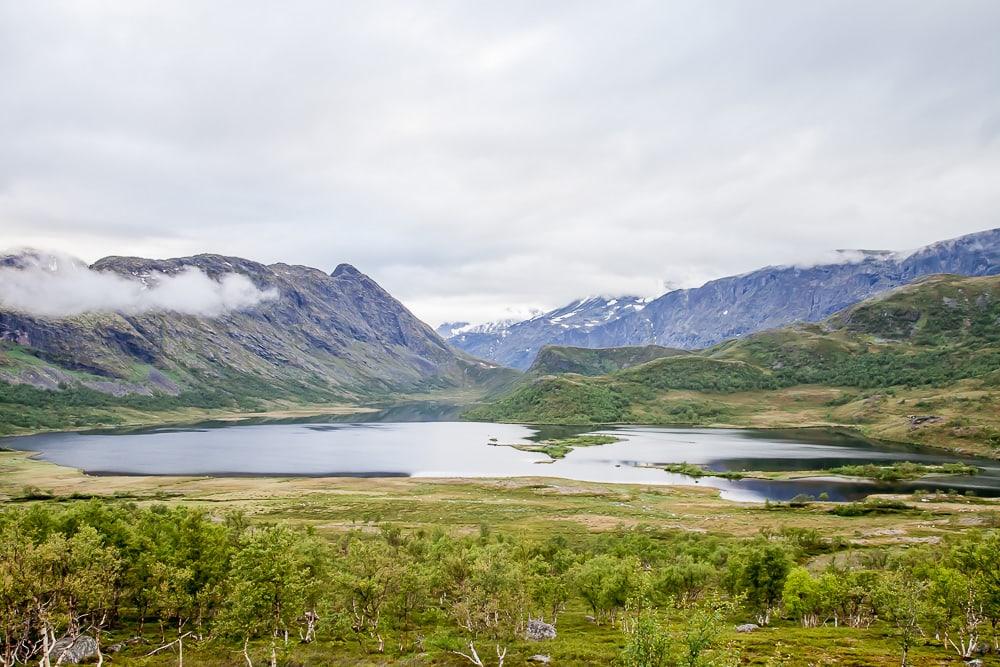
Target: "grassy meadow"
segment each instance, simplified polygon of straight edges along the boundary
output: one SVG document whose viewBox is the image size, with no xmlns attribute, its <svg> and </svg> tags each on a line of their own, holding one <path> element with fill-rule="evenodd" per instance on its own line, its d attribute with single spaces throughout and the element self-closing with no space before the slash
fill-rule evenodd
<svg viewBox="0 0 1000 667">
<path fill-rule="evenodd" d="M 705 559 L 729 558 L 754 544 L 778 544 L 794 566 L 820 577 L 823 572 L 883 569 L 911 554 L 935 554 L 971 532 L 1000 528 L 1000 507 L 993 501 L 953 496 L 900 497 L 893 502 L 856 504 L 860 512 L 835 512 L 837 505 L 819 502 L 798 506 L 727 502 L 709 489 L 598 484 L 546 478 L 487 480 L 312 478 L 222 478 L 91 476 L 31 458 L 23 452 L 0 451 L 0 495 L 5 513 L 48 507 L 57 513 L 94 503 L 142 512 L 161 507 L 198 511 L 217 525 L 228 524 L 234 516 L 254 527 L 275 526 L 312 537 L 339 554 L 355 543 L 438 544 L 485 553 L 491 550 L 548 554 L 553 545 L 585 564 L 607 558 L 635 558 L 641 577 L 652 577 L 679 552 L 716 554 Z M 898 665 L 900 632 L 894 624 L 878 618 L 854 628 L 826 622 L 810 628 L 779 604 L 768 626 L 750 634 L 735 633 L 735 625 L 755 621 L 751 605 L 740 601 L 720 605 L 712 614 L 711 646 L 696 665 Z M 343 605 L 324 612 L 315 642 L 282 644 L 276 664 L 291 665 L 452 665 L 471 664 L 456 653 L 473 636 L 486 664 L 496 664 L 490 627 L 470 634 L 436 603 L 413 627 L 385 619 L 378 634 L 384 647 L 350 629 Z M 558 617 L 556 640 L 526 642 L 518 630 L 505 634 L 506 665 L 522 665 L 533 654 L 543 654 L 559 665 L 678 664 L 671 662 L 621 662 L 624 649 L 637 643 L 635 602 L 622 600 L 613 610 L 593 610 L 570 583 Z M 134 617 L 104 631 L 106 644 L 144 637 L 110 657 L 112 665 L 175 665 L 179 658 L 174 648 L 146 655 L 171 638 L 152 621 L 140 634 Z M 655 596 L 664 584 L 654 582 L 648 611 L 675 645 L 682 645 L 705 602 L 693 600 L 680 603 Z M 183 652 L 189 665 L 245 665 L 240 642 L 209 634 L 187 637 Z M 956 651 L 929 635 L 913 638 L 909 661 L 916 666 L 956 664 Z M 255 664 L 268 664 L 270 642 L 262 635 L 253 637 L 248 645 Z"/>
</svg>

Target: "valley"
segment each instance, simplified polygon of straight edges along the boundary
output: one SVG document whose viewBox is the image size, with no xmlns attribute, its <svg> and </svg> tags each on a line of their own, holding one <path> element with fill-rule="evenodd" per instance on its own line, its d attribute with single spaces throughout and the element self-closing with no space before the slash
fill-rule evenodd
<svg viewBox="0 0 1000 667">
<path fill-rule="evenodd" d="M 0 667 L 1000 667 L 1000 222 L 1000 2 L 357 2 L 0 2 Z"/>
<path fill-rule="evenodd" d="M 149 313 L 45 317 L 0 313 L 0 435 L 18 436 L 0 440 L 0 568 L 27 568 L 10 593 L 4 649 L 28 656 L 36 629 L 97 637 L 110 662 L 128 665 L 233 664 L 464 665 L 492 650 L 504 664 L 626 664 L 655 643 L 663 665 L 896 665 L 904 651 L 910 664 L 943 665 L 994 651 L 996 589 L 991 574 L 999 521 L 1000 277 L 933 275 L 854 303 L 824 319 L 755 332 L 698 350 L 652 344 L 601 349 L 547 344 L 520 373 L 452 348 L 372 281 L 349 266 L 329 273 L 207 255 L 164 262 L 113 258 L 94 265 L 129 275 L 239 267 L 276 297 L 218 317 Z M 552 622 L 554 639 L 529 639 L 529 622 Z M 251 594 L 275 585 L 283 613 Z M 45 585 L 56 562 L 65 562 L 66 587 Z M 44 600 L 58 615 L 34 616 L 32 599 Z M 900 622 L 899 605 L 913 605 L 910 621 Z M 169 548 L 146 549 L 153 535 Z M 968 599 L 983 615 L 968 616 Z"/>
</svg>

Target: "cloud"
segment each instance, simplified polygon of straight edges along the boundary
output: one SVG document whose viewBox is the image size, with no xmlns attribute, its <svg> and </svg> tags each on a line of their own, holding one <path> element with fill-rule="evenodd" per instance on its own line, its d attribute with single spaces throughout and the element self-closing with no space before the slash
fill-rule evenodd
<svg viewBox="0 0 1000 667">
<path fill-rule="evenodd" d="M 923 2 L 845 0 L 551 2 L 448 0 L 433 3 L 290 0 L 286 3 L 51 1 L 0 4 L 0 244 L 62 248 L 91 261 L 106 255 L 180 256 L 209 252 L 332 269 L 342 261 L 360 267 L 429 322 L 503 317 L 506 308 L 552 307 L 589 293 L 647 293 L 667 282 L 682 287 L 764 266 L 810 261 L 831 248 L 908 248 L 996 226 L 1000 200 L 1000 66 L 1000 1 Z"/>
<path fill-rule="evenodd" d="M 196 267 L 188 267 L 175 274 L 153 273 L 141 276 L 128 277 L 112 272 L 95 271 L 79 260 L 68 256 L 50 253 L 27 252 L 5 257 L 8 266 L 0 266 L 0 307 L 37 316 L 58 318 L 90 313 L 116 313 L 133 314 L 160 311 L 209 317 L 218 316 L 231 311 L 246 309 L 278 296 L 276 290 L 259 290 L 245 274 L 228 273 L 215 280 Z"/>
</svg>

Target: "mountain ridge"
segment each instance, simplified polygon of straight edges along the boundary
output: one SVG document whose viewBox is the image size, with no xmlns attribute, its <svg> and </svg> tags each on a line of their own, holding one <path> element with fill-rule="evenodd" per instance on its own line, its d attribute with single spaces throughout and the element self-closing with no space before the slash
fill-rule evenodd
<svg viewBox="0 0 1000 667">
<path fill-rule="evenodd" d="M 856 302 L 930 274 L 949 273 L 972 276 L 1000 274 L 1000 227 L 933 243 L 909 252 L 885 251 L 847 251 L 858 256 L 851 261 L 804 266 L 778 265 L 709 281 L 700 287 L 669 291 L 632 312 L 626 312 L 590 329 L 575 328 L 542 329 L 529 326 L 530 319 L 486 336 L 449 338 L 447 343 L 477 356 L 519 369 L 526 369 L 542 345 L 600 348 L 654 344 L 679 349 L 700 349 L 731 338 L 800 321 L 818 321 Z"/>
<path fill-rule="evenodd" d="M 91 264 L 89 270 L 144 283 L 196 269 L 212 279 L 238 273 L 275 297 L 212 317 L 166 311 L 87 313 L 63 317 L 40 316 L 0 306 L 0 380 L 52 391 L 76 387 L 120 397 L 131 395 L 182 395 L 193 392 L 223 392 L 238 397 L 242 390 L 262 397 L 307 395 L 354 400 L 383 393 L 480 384 L 495 366 L 451 349 L 436 333 L 362 271 L 343 263 L 329 273 L 310 267 L 281 263 L 267 264 L 213 253 L 162 260 L 110 255 Z M 8 255 L 2 265 L 18 268 L 18 258 Z"/>
<path fill-rule="evenodd" d="M 454 347 L 480 358 L 491 360 L 503 359 L 505 365 L 522 370 L 528 369 L 538 350 L 546 344 L 562 344 L 570 331 L 586 333 L 629 312 L 637 312 L 644 308 L 648 299 L 636 296 L 596 296 L 585 297 L 528 319 L 505 325 L 501 322 L 487 323 L 470 327 L 448 338 L 447 342 Z"/>
</svg>

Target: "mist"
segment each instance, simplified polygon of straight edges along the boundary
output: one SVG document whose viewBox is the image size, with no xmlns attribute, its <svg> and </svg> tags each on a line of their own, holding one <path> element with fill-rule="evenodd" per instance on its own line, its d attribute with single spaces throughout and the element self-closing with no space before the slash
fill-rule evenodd
<svg viewBox="0 0 1000 667">
<path fill-rule="evenodd" d="M 225 274 L 216 281 L 194 266 L 175 274 L 153 273 L 137 277 L 127 277 L 114 273 L 93 270 L 80 260 L 64 255 L 36 253 L 16 255 L 16 262 L 0 268 L 0 306 L 31 315 L 54 318 L 70 317 L 87 313 L 111 313 L 134 314 L 149 312 L 171 312 L 179 314 L 212 317 L 252 307 L 263 301 L 277 297 L 277 290 L 259 290 L 247 276 L 236 273 Z"/>
</svg>

